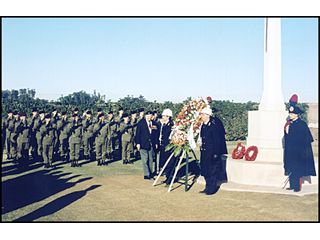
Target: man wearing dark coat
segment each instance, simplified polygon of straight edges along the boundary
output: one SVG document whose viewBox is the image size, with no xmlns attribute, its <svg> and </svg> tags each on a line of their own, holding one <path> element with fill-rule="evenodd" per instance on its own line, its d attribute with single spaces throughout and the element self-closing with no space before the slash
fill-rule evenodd
<svg viewBox="0 0 320 240">
<path fill-rule="evenodd" d="M 225 137 L 225 134 L 222 122 L 217 118 L 212 118 L 212 111 L 208 106 L 201 111 L 200 115 L 203 121 L 200 134 L 201 140 L 201 148 L 200 163 L 201 175 L 204 176 L 206 183 L 205 189 L 199 193 L 210 195 L 215 194 L 219 190 L 221 182 L 226 182 L 226 173 L 222 163 L 223 159 L 222 156 L 227 153 Z"/>
<path fill-rule="evenodd" d="M 136 136 L 135 140 L 137 145 L 137 150 L 140 151 L 142 163 L 144 174 L 144 179 L 152 179 L 153 175 L 153 153 L 152 134 L 152 130 L 151 111 L 148 111 L 143 119 L 140 120 L 137 126 L 136 132 Z"/>
<path fill-rule="evenodd" d="M 295 105 L 291 105 L 289 109 L 289 117 L 290 119 L 289 124 L 286 124 L 284 134 L 284 165 L 285 175 L 289 176 L 290 187 L 286 190 L 293 190 L 298 193 L 301 189 L 300 178 L 304 176 L 316 176 L 314 160 L 311 144 L 313 142 L 313 138 L 309 129 L 307 125 L 304 121 L 299 118 L 299 116 L 302 112 L 300 108 Z"/>
</svg>

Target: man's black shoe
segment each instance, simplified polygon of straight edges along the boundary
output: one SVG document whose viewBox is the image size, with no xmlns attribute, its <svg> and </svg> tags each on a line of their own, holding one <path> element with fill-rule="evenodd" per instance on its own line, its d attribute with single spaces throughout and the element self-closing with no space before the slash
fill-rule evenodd
<svg viewBox="0 0 320 240">
<path fill-rule="evenodd" d="M 285 189 L 287 190 L 292 190 L 294 189 L 289 187 L 287 188 Z"/>
<path fill-rule="evenodd" d="M 302 190 L 298 189 L 294 189 L 294 192 L 300 192 Z"/>
<path fill-rule="evenodd" d="M 205 191 L 207 190 L 201 190 L 203 191 L 199 191 L 199 193 L 204 194 L 208 193 Z"/>
<path fill-rule="evenodd" d="M 144 176 L 144 179 L 149 180 L 151 178 L 148 176 Z"/>
</svg>

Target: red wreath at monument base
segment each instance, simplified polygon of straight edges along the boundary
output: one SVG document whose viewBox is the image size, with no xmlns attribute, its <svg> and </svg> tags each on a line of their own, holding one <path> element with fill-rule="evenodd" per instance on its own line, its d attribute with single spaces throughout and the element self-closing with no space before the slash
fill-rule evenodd
<svg viewBox="0 0 320 240">
<path fill-rule="evenodd" d="M 251 147 L 247 148 L 247 150 L 245 154 L 245 160 L 250 161 L 254 161 L 256 159 L 258 152 L 258 148 L 255 146 L 249 146 Z"/>
<path fill-rule="evenodd" d="M 246 151 L 245 146 L 240 143 L 238 143 L 236 147 L 233 151 L 232 154 L 232 158 L 235 159 L 242 159 Z"/>
</svg>

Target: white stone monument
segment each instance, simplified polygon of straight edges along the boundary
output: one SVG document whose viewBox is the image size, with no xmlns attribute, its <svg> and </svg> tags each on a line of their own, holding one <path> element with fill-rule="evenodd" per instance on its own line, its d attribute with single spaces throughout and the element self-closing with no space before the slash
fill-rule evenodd
<svg viewBox="0 0 320 240">
<path fill-rule="evenodd" d="M 248 135 L 246 147 L 254 145 L 258 147 L 258 154 L 256 160 L 253 162 L 242 160 L 233 160 L 230 156 L 227 163 L 227 169 L 229 182 L 248 185 L 280 187 L 282 186 L 287 177 L 284 176 L 283 159 L 283 144 L 284 126 L 288 113 L 286 110 L 282 92 L 281 79 L 281 18 L 265 18 L 264 47 L 264 69 L 263 92 L 258 111 L 248 111 Z M 315 177 L 312 182 L 317 184 L 319 178 Z"/>
</svg>

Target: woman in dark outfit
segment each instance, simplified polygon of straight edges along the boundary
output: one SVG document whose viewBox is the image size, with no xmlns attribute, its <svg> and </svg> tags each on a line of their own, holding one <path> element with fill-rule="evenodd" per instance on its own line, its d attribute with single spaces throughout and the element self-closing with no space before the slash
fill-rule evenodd
<svg viewBox="0 0 320 240">
<path fill-rule="evenodd" d="M 285 175 L 289 176 L 290 188 L 287 190 L 293 190 L 298 193 L 301 189 L 300 182 L 300 178 L 304 176 L 316 176 L 314 160 L 311 144 L 313 142 L 313 138 L 309 129 L 307 125 L 304 121 L 299 118 L 299 116 L 302 112 L 299 107 L 295 106 L 290 106 L 289 111 L 289 115 L 290 121 L 285 128 L 284 137 L 284 163 Z"/>
</svg>

